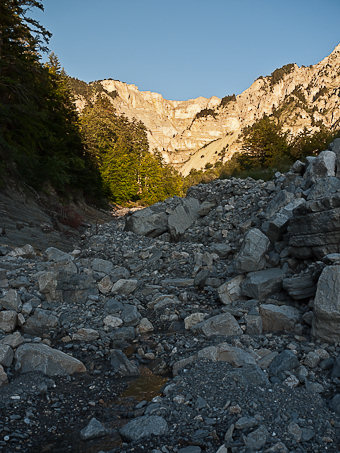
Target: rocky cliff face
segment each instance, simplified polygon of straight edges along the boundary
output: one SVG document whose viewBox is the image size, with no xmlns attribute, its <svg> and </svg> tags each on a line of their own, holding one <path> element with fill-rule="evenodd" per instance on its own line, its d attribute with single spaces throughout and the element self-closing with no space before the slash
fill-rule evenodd
<svg viewBox="0 0 340 453">
<path fill-rule="evenodd" d="M 137 86 L 114 80 L 104 80 L 100 82 L 102 92 L 109 97 L 118 112 L 141 121 L 146 125 L 151 150 L 155 148 L 161 151 L 166 161 L 174 165 L 186 176 L 192 168 L 201 169 L 208 163 L 214 163 L 219 160 L 227 160 L 233 153 L 241 148 L 240 135 L 242 128 L 251 125 L 265 114 L 279 116 L 285 128 L 297 133 L 305 127 L 315 130 L 322 124 L 330 128 L 338 128 L 340 120 L 340 43 L 330 55 L 317 64 L 309 67 L 299 67 L 293 63 L 275 71 L 271 76 L 259 78 L 246 90 L 236 97 L 228 97 L 221 99 L 217 97 L 206 98 L 202 97 L 185 101 L 174 101 L 166 100 L 158 93 L 138 91 Z M 89 100 L 95 96 L 96 88 L 85 95 L 76 91 L 77 108 L 81 111 Z M 99 86 L 97 82 L 88 87 Z"/>
</svg>

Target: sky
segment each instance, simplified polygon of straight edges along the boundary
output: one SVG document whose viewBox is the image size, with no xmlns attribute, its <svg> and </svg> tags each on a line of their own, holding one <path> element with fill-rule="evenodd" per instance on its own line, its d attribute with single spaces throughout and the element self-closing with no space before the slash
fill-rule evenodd
<svg viewBox="0 0 340 453">
<path fill-rule="evenodd" d="M 49 47 L 59 58 L 67 73 L 86 82 L 111 78 L 137 85 L 140 90 L 160 92 L 166 99 L 184 100 L 202 96 L 206 97 L 215 96 L 222 97 L 233 93 L 238 94 L 248 88 L 256 78 L 270 74 L 277 68 L 289 63 L 307 66 L 319 62 L 333 50 L 340 40 L 339 24 L 340 0 L 85 0 L 43 0 L 45 11 L 41 13 L 32 11 L 31 15 L 53 34 Z"/>
</svg>

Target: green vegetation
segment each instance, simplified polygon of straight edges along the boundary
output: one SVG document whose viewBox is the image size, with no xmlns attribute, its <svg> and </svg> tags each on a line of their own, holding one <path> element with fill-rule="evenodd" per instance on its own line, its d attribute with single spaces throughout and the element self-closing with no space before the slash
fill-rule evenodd
<svg viewBox="0 0 340 453">
<path fill-rule="evenodd" d="M 219 103 L 219 108 L 224 107 L 230 103 L 231 102 L 236 101 L 236 95 L 234 94 L 230 95 L 228 95 L 222 98 L 220 104 Z"/>
<path fill-rule="evenodd" d="M 244 178 L 249 177 L 266 180 L 271 179 L 276 171 L 287 171 L 292 164 L 298 159 L 303 160 L 309 155 L 316 155 L 323 150 L 327 149 L 328 145 L 337 137 L 340 135 L 339 131 L 330 131 L 321 126 L 319 131 L 311 132 L 306 128 L 294 137 L 286 132 L 282 132 L 282 128 L 275 117 L 268 117 L 266 116 L 247 128 L 243 132 L 243 141 L 242 152 L 234 154 L 230 160 L 224 163 L 220 161 L 216 163 L 214 167 L 206 166 L 206 170 L 192 170 L 185 180 L 185 186 L 186 188 L 199 183 L 206 183 L 218 178 L 223 179 L 234 177 Z"/>
<path fill-rule="evenodd" d="M 3 0 L 0 6 L 0 171 L 23 181 L 40 191 L 51 186 L 64 196 L 80 191 L 93 201 L 100 201 L 104 194 L 117 203 L 137 202 L 150 204 L 182 192 L 182 178 L 171 168 L 164 164 L 159 154 L 151 154 L 148 150 L 148 143 L 145 128 L 142 124 L 116 114 L 110 101 L 116 97 L 116 92 L 108 93 L 99 81 L 88 84 L 67 76 L 61 67 L 56 56 L 52 54 L 49 63 L 41 64 L 40 53 L 46 51 L 46 45 L 51 35 L 38 23 L 26 16 L 27 12 L 34 7 L 43 10 L 42 2 L 34 0 Z M 76 111 L 71 90 L 83 95 L 89 103 L 80 119 Z"/>
<path fill-rule="evenodd" d="M 3 0 L 0 5 L 0 155 L 3 171 L 21 179 L 39 190 L 49 184 L 61 193 L 67 194 L 70 190 L 86 190 L 87 196 L 100 197 L 101 191 L 100 176 L 90 156 L 86 152 L 82 143 L 78 127 L 78 117 L 67 84 L 65 74 L 61 69 L 56 57 L 52 55 L 48 64 L 44 65 L 40 62 L 40 53 L 46 50 L 45 46 L 51 35 L 36 21 L 26 16 L 31 7 L 43 10 L 42 2 L 33 0 Z"/>
<path fill-rule="evenodd" d="M 80 120 L 83 139 L 88 151 L 96 162 L 102 176 L 106 195 L 113 201 L 120 204 L 125 204 L 131 201 L 143 204 L 151 204 L 174 195 L 182 195 L 182 179 L 173 168 L 164 164 L 159 153 L 150 153 L 145 127 L 142 122 L 130 121 L 124 116 L 117 114 L 111 103 L 106 97 L 98 96 L 96 102 L 87 106 L 83 112 Z"/>
<path fill-rule="evenodd" d="M 194 120 L 201 118 L 203 118 L 209 116 L 213 116 L 215 119 L 217 115 L 216 113 L 213 109 L 209 109 L 205 108 L 206 109 L 203 109 L 195 115 Z"/>
<path fill-rule="evenodd" d="M 288 74 L 293 71 L 294 67 L 294 64 L 292 63 L 288 64 L 287 64 L 273 71 L 269 77 L 270 82 L 271 86 L 275 85 L 276 84 L 281 80 L 282 80 L 285 75 Z"/>
</svg>

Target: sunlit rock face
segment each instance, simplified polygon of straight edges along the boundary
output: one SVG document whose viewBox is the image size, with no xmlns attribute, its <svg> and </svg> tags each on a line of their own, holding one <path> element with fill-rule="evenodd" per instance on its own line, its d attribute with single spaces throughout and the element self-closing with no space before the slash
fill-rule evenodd
<svg viewBox="0 0 340 453">
<path fill-rule="evenodd" d="M 124 114 L 130 119 L 135 118 L 143 122 L 147 130 L 150 150 L 158 149 L 162 154 L 166 162 L 171 163 L 185 175 L 193 168 L 200 169 L 208 163 L 214 163 L 219 160 L 227 160 L 235 152 L 241 150 L 240 135 L 242 128 L 251 125 L 266 114 L 270 115 L 280 108 L 280 118 L 285 130 L 290 130 L 294 135 L 306 127 L 315 131 L 322 124 L 329 128 L 334 127 L 340 122 L 340 43 L 330 55 L 317 64 L 309 67 L 300 67 L 291 64 L 288 70 L 274 80 L 272 76 L 260 77 L 247 90 L 228 102 L 221 102 L 220 98 L 214 96 L 210 98 L 199 97 L 185 101 L 173 101 L 164 99 L 161 94 L 148 91 L 140 91 L 136 85 L 128 84 L 115 80 L 104 80 L 100 82 L 107 96 L 113 104 L 118 113 Z M 82 111 L 88 100 L 82 95 L 76 93 L 76 103 L 78 110 Z"/>
</svg>

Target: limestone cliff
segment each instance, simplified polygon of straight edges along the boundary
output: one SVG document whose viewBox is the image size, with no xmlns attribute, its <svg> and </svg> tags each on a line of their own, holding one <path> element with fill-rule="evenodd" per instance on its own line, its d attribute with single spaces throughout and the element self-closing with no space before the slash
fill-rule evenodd
<svg viewBox="0 0 340 453">
<path fill-rule="evenodd" d="M 146 125 L 151 150 L 155 148 L 161 151 L 165 160 L 175 166 L 186 176 L 192 168 L 201 169 L 208 163 L 214 163 L 218 160 L 227 160 L 233 153 L 241 148 L 240 133 L 244 127 L 251 125 L 265 114 L 274 114 L 280 118 L 285 128 L 297 133 L 305 127 L 316 131 L 321 124 L 334 129 L 340 126 L 340 43 L 330 55 L 317 64 L 309 67 L 299 67 L 295 64 L 290 64 L 273 72 L 271 76 L 258 78 L 250 87 L 238 96 L 228 96 L 222 99 L 214 96 L 209 99 L 202 97 L 185 101 L 173 101 L 164 99 L 161 94 L 147 91 L 139 91 L 136 86 L 111 79 L 90 83 L 86 90 L 75 90 L 77 107 L 81 111 L 89 100 L 93 99 L 99 91 L 110 99 L 118 113 L 123 113 L 129 118 L 136 118 Z"/>
</svg>

